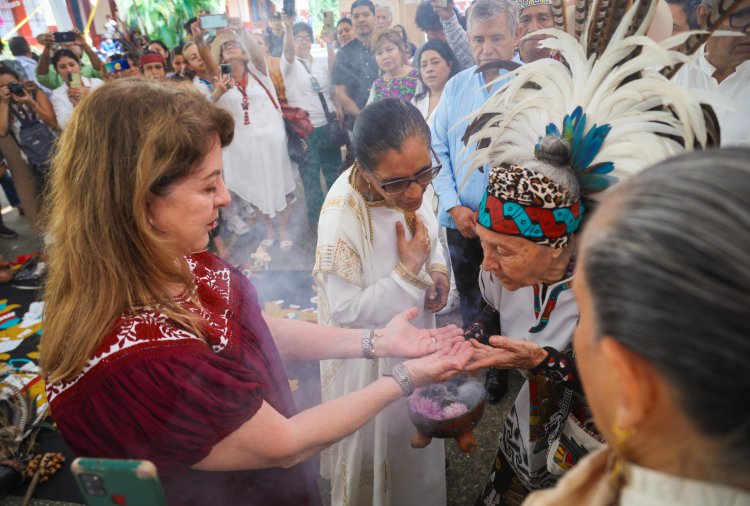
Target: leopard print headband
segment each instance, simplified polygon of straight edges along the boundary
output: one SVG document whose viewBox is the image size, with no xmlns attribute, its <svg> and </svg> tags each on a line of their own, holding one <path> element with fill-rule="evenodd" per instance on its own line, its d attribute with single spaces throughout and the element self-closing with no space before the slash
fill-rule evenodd
<svg viewBox="0 0 750 506">
<path fill-rule="evenodd" d="M 494 167 L 490 173 L 487 189 L 479 209 L 479 224 L 489 229 L 502 234 L 521 236 L 538 244 L 556 248 L 563 248 L 569 243 L 571 235 L 579 228 L 584 209 L 583 205 L 578 198 L 560 184 L 539 173 L 527 168 L 516 165 Z"/>
</svg>

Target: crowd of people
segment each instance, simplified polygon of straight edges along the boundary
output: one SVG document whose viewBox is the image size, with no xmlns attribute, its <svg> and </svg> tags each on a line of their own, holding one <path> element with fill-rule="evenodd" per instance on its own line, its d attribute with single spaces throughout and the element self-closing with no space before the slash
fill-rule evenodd
<svg viewBox="0 0 750 506">
<path fill-rule="evenodd" d="M 332 505 L 446 504 L 445 451 L 442 439 L 415 449 L 407 398 L 418 387 L 464 374 L 483 374 L 489 403 L 507 396 L 509 371 L 519 370 L 525 379 L 501 425 L 496 456 L 475 502 L 476 506 L 571 504 L 750 504 L 750 414 L 743 396 L 750 379 L 742 360 L 746 351 L 750 224 L 750 135 L 742 123 L 750 116 L 750 0 L 621 0 L 595 4 L 554 0 L 475 0 L 464 14 L 450 1 L 420 2 L 415 21 L 425 39 L 414 45 L 389 5 L 355 0 L 348 14 L 318 33 L 291 13 L 274 13 L 261 33 L 235 24 L 209 31 L 196 18 L 185 25 L 185 43 L 175 48 L 147 39 L 102 59 L 77 30 L 69 43 L 41 33 L 38 59 L 22 36 L 9 41 L 15 59 L 0 61 L 0 181 L 9 199 L 45 237 L 45 326 L 40 358 L 51 412 L 63 437 L 77 455 L 152 460 L 157 466 L 170 504 L 320 504 L 312 455 L 321 454 L 320 474 L 330 482 Z M 301 245 L 291 230 L 292 205 L 303 197 L 306 239 L 316 243 L 312 274 L 318 299 L 318 325 L 272 317 L 262 311 L 239 240 L 260 226 L 259 251 L 295 252 Z M 297 412 L 284 371 L 284 362 L 320 360 L 321 404 Z M 460 325 L 437 328 L 435 315 L 460 310 Z M 15 236 L 0 220 L 0 238 Z"/>
</svg>

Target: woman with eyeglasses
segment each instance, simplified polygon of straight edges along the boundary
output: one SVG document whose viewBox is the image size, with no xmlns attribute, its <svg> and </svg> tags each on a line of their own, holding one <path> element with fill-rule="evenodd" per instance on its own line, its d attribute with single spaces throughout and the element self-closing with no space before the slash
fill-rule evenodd
<svg viewBox="0 0 750 506">
<path fill-rule="evenodd" d="M 340 176 L 327 195 L 320 215 L 314 275 L 319 297 L 319 324 L 335 327 L 377 327 L 405 309 L 416 306 L 420 311 L 412 322 L 417 328 L 435 327 L 435 313 L 445 306 L 449 286 L 446 263 L 437 237 L 438 225 L 430 203 L 424 196 L 425 190 L 440 169 L 440 162 L 431 151 L 430 129 L 417 108 L 410 103 L 394 98 L 386 98 L 367 106 L 358 117 L 353 133 L 354 165 Z M 421 451 L 409 447 L 414 428 L 408 417 L 408 409 L 405 400 L 394 404 L 357 432 L 335 445 L 321 457 L 321 474 L 332 481 L 332 504 L 340 504 L 346 496 L 352 504 L 446 504 L 444 445 L 438 440 Z M 371 383 L 390 370 L 397 361 L 379 358 L 376 363 L 360 360 L 347 362 L 335 360 L 321 362 L 322 394 L 324 400 L 335 399 Z"/>
</svg>

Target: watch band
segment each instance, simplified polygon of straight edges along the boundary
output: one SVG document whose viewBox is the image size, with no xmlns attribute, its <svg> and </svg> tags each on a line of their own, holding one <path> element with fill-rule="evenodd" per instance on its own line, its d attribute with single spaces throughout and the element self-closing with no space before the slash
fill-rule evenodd
<svg viewBox="0 0 750 506">
<path fill-rule="evenodd" d="M 374 336 L 373 329 L 364 329 L 362 337 L 362 347 L 363 357 L 369 359 L 373 359 L 377 358 L 375 354 L 374 345 Z"/>
<path fill-rule="evenodd" d="M 414 382 L 407 372 L 405 367 L 403 363 L 399 363 L 392 368 L 392 376 L 396 381 L 402 390 L 404 395 L 408 397 L 410 395 L 414 392 L 415 388 Z"/>
</svg>

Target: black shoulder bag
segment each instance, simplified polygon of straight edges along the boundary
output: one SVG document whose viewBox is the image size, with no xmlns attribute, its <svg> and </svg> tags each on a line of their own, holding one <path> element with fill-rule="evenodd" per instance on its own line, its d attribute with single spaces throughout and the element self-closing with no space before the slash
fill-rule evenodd
<svg viewBox="0 0 750 506">
<path fill-rule="evenodd" d="M 328 123 L 328 140 L 330 144 L 335 147 L 340 147 L 348 142 L 348 137 L 346 132 L 339 126 L 337 118 L 335 114 L 330 112 L 320 85 L 308 66 L 301 58 L 297 58 L 308 73 L 313 91 L 317 92 L 326 118 Z"/>
</svg>

